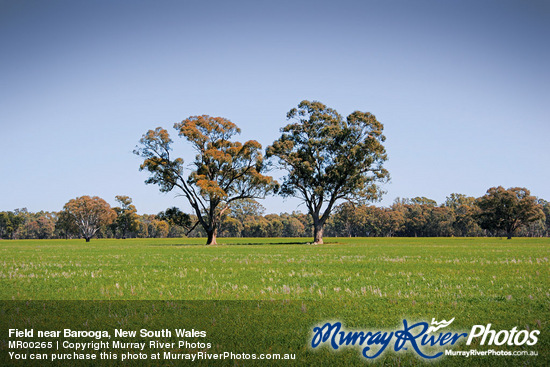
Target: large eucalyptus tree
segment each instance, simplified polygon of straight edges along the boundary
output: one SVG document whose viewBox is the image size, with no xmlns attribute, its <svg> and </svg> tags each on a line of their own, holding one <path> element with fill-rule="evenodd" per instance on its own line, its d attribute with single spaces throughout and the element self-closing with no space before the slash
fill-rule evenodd
<svg viewBox="0 0 550 367">
<path fill-rule="evenodd" d="M 281 129 L 282 136 L 267 148 L 267 156 L 273 156 L 278 158 L 279 167 L 287 171 L 280 193 L 285 196 L 297 196 L 303 200 L 313 220 L 314 230 L 314 243 L 323 244 L 323 227 L 336 203 L 340 200 L 356 201 L 361 203 L 378 199 L 382 193 L 376 183 L 389 179 L 389 173 L 381 166 L 388 156 L 382 143 L 386 140 L 382 132 L 383 126 L 372 113 L 355 111 L 344 119 L 334 110 L 317 101 L 312 102 L 305 100 L 288 112 L 287 118 L 294 121 Z"/>
<path fill-rule="evenodd" d="M 197 153 L 189 171 L 185 171 L 183 158 L 172 158 L 171 153 L 172 140 L 166 130 L 159 127 L 144 134 L 134 153 L 144 158 L 139 170 L 147 170 L 151 176 L 146 180 L 146 184 L 158 184 L 161 192 L 168 192 L 177 189 L 187 200 L 193 209 L 200 223 L 207 234 L 207 244 L 216 244 L 216 237 L 221 218 L 233 202 L 244 199 L 262 198 L 269 192 L 276 189 L 277 185 L 273 178 L 264 174 L 265 168 L 260 144 L 252 139 L 244 143 L 230 140 L 241 131 L 235 124 L 224 117 L 194 116 L 173 125 L 179 136 L 185 138 L 192 146 Z"/>
</svg>

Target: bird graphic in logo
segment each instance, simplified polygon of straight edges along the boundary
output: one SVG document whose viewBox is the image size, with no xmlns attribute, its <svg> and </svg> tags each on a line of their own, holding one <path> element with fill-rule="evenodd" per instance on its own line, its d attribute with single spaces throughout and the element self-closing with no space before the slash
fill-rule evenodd
<svg viewBox="0 0 550 367">
<path fill-rule="evenodd" d="M 454 320 L 456 318 L 452 318 L 450 321 L 442 320 L 439 322 L 436 321 L 435 318 L 432 318 L 432 323 L 431 321 L 432 326 L 429 327 L 427 331 L 427 333 L 435 332 L 450 325 Z"/>
</svg>

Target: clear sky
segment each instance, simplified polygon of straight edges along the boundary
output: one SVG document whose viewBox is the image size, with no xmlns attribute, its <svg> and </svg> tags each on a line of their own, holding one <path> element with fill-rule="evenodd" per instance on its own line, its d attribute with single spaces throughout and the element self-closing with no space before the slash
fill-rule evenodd
<svg viewBox="0 0 550 367">
<path fill-rule="evenodd" d="M 490 186 L 525 186 L 536 196 L 550 200 L 550 2 L 542 0 L 446 1 L 77 1 L 0 0 L 0 211 L 26 207 L 31 211 L 59 211 L 70 198 L 95 194 L 115 205 L 114 195 L 130 195 L 140 213 L 156 213 L 172 205 L 189 211 L 184 199 L 172 193 L 161 194 L 156 186 L 143 184 L 148 174 L 137 171 L 141 159 L 131 153 L 143 133 L 160 125 L 173 132 L 172 125 L 194 114 L 228 117 L 242 129 L 241 140 L 256 139 L 265 147 L 279 137 L 279 129 L 286 124 L 285 114 L 302 100 L 319 100 L 345 116 L 355 110 L 372 112 L 384 124 L 389 158 L 386 166 L 392 177 L 381 205 L 390 205 L 396 197 L 426 196 L 442 203 L 451 192 L 480 197 Z M 295 199 L 268 198 L 262 201 L 268 212 L 306 211 Z M 174 139 L 188 163 L 193 157 L 175 132 Z"/>
</svg>

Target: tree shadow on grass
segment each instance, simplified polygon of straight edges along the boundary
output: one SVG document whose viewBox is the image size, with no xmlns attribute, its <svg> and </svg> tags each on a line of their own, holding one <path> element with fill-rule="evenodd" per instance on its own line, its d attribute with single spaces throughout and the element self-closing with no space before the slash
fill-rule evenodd
<svg viewBox="0 0 550 367">
<path fill-rule="evenodd" d="M 157 244 L 152 244 L 149 246 L 164 246 L 182 247 L 197 246 L 212 247 L 227 246 L 233 246 L 240 245 L 238 246 L 257 245 L 267 246 L 272 245 L 315 245 L 310 241 L 305 240 L 303 241 L 280 241 L 276 242 L 266 241 L 262 241 L 261 239 L 255 240 L 243 239 L 243 241 L 233 241 L 225 243 L 221 239 L 218 244 L 214 245 L 205 245 L 204 240 L 200 242 L 187 243 Z M 338 242 L 326 242 L 323 244 L 338 244 Z"/>
<path fill-rule="evenodd" d="M 149 246 L 154 246 L 156 247 L 161 246 L 165 247 L 166 246 L 182 247 L 199 246 L 209 247 L 232 246 L 236 246 L 259 245 L 267 246 L 272 245 L 312 245 L 308 242 L 261 242 L 241 242 L 219 243 L 215 245 L 207 245 L 203 242 L 197 243 L 191 243 L 169 244 L 152 244 Z"/>
<path fill-rule="evenodd" d="M 305 241 L 284 242 L 272 242 L 252 241 L 246 241 L 248 242 L 227 243 L 221 243 L 217 245 L 230 245 L 228 246 L 235 245 L 311 245 L 311 242 Z"/>
</svg>

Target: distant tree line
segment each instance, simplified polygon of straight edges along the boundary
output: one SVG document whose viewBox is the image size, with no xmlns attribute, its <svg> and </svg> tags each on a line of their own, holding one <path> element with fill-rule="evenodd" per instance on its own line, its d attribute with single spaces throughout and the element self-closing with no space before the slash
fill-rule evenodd
<svg viewBox="0 0 550 367">
<path fill-rule="evenodd" d="M 324 234 L 333 237 L 421 237 L 514 236 L 537 237 L 550 236 L 550 205 L 548 201 L 531 196 L 528 189 L 495 187 L 488 190 L 487 194 L 479 198 L 470 197 L 462 194 L 451 194 L 440 206 L 433 200 L 423 197 L 397 199 L 390 207 L 384 207 L 346 202 L 335 207 L 333 215 L 326 220 Z M 137 214 L 137 210 L 128 196 L 117 196 L 116 200 L 119 205 L 112 208 L 103 198 L 84 196 L 69 201 L 60 212 L 32 212 L 22 209 L 0 213 L 0 239 L 27 239 L 82 238 L 88 241 L 93 237 L 102 238 L 153 238 L 176 237 L 208 237 L 203 227 L 199 226 L 196 215 L 184 213 L 175 207 L 156 214 Z M 311 215 L 298 212 L 265 215 L 264 206 L 252 199 L 237 200 L 220 216 L 217 232 L 221 237 L 313 237 L 315 225 Z"/>
<path fill-rule="evenodd" d="M 488 194 L 478 199 L 461 194 L 451 194 L 440 206 L 433 200 L 423 197 L 396 199 L 393 205 L 387 208 L 346 203 L 340 205 L 332 218 L 329 231 L 332 236 L 434 237 L 504 236 L 508 238 L 514 236 L 541 237 L 550 235 L 550 205 L 547 201 L 530 196 L 528 190 L 521 188 L 506 189 L 500 187 L 489 189 Z"/>
</svg>

